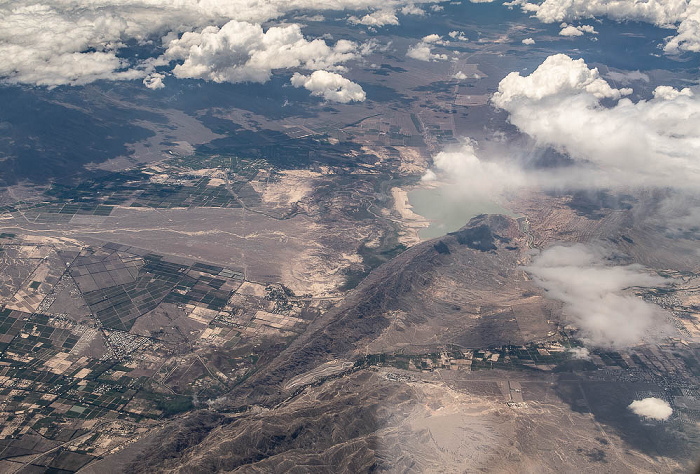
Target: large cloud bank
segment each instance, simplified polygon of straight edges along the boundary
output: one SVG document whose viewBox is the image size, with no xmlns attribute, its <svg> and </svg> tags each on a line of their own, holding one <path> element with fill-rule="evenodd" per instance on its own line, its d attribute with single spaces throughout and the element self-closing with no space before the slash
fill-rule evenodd
<svg viewBox="0 0 700 474">
<path fill-rule="evenodd" d="M 639 416 L 656 420 L 666 420 L 671 416 L 673 411 L 669 403 L 664 400 L 653 397 L 633 401 L 628 407 L 633 412 Z"/>
<path fill-rule="evenodd" d="M 169 60 L 183 61 L 175 74 L 184 77 L 200 77 L 206 79 L 244 78 L 249 81 L 267 77 L 268 71 L 293 64 L 322 68 L 324 64 L 335 64 L 338 45 L 330 52 L 314 39 L 302 44 L 298 26 L 263 33 L 260 24 L 298 10 L 375 10 L 376 2 L 369 0 L 337 0 L 326 2 L 306 0 L 118 0 L 19 0 L 0 2 L 0 78 L 6 82 L 44 86 L 79 85 L 103 79 L 110 80 L 141 79 L 154 72 L 156 67 L 166 68 Z M 136 43 L 173 48 L 164 57 L 128 58 L 123 54 L 125 47 Z M 383 8 L 411 7 L 415 3 L 402 0 L 390 0 L 383 3 Z M 320 51 L 319 64 L 315 64 L 306 56 L 315 48 Z M 286 62 L 271 56 L 287 54 L 292 57 Z M 239 33 L 244 37 L 238 38 L 230 33 Z M 160 85 L 149 79 L 148 84 Z"/>
<path fill-rule="evenodd" d="M 503 161 L 502 156 L 515 157 L 520 150 L 490 143 L 481 150 L 476 142 L 467 140 L 459 147 L 440 152 L 433 158 L 434 166 L 425 177 L 460 181 L 466 192 L 485 198 L 526 187 L 554 190 L 657 188 L 672 188 L 680 191 L 695 192 L 700 184 L 700 101 L 700 92 L 689 88 L 679 90 L 668 86 L 658 86 L 650 99 L 633 102 L 627 98 L 633 89 L 612 87 L 595 68 L 589 68 L 582 59 L 575 60 L 563 54 L 549 56 L 531 75 L 523 76 L 516 72 L 510 73 L 499 84 L 498 90 L 492 98 L 493 105 L 506 111 L 510 122 L 531 138 L 538 148 L 553 148 L 574 159 L 574 166 L 533 169 L 513 159 Z M 622 83 L 648 79 L 647 75 L 637 72 L 627 78 L 617 77 Z"/>
<path fill-rule="evenodd" d="M 581 165 L 590 168 L 590 179 L 599 186 L 665 186 L 695 188 L 700 182 L 700 97 L 689 88 L 679 90 L 666 86 L 657 87 L 651 99 L 634 102 L 625 97 L 633 91 L 627 88 L 615 89 L 603 79 L 596 68 L 589 68 L 582 59 L 576 60 L 562 54 L 549 56 L 530 76 L 522 76 L 516 72 L 511 73 L 502 80 L 492 99 L 494 105 L 508 112 L 510 122 L 541 145 L 549 146 L 569 155 Z M 603 100 L 614 105 L 604 107 Z M 585 181 L 586 177 L 582 174 L 578 179 Z"/>
<path fill-rule="evenodd" d="M 230 21 L 221 28 L 210 26 L 199 32 L 190 32 L 183 34 L 181 38 L 171 41 L 168 45 L 165 57 L 170 60 L 183 60 L 172 69 L 175 77 L 204 79 L 216 82 L 267 82 L 275 69 L 301 68 L 315 70 L 330 68 L 358 57 L 357 44 L 344 40 L 338 41 L 335 46 L 328 46 L 323 39 L 308 41 L 302 36 L 300 25 L 292 25 L 270 28 L 265 32 L 260 25 L 246 22 Z"/>
<path fill-rule="evenodd" d="M 561 301 L 564 305 L 564 314 L 580 331 L 581 338 L 588 344 L 600 347 L 620 349 L 663 335 L 667 326 L 662 310 L 655 305 L 648 303 L 631 293 L 628 289 L 636 287 L 653 287 L 666 284 L 666 280 L 638 265 L 612 265 L 607 252 L 600 248 L 578 244 L 571 246 L 555 246 L 543 251 L 525 270 L 532 276 L 536 284 L 545 289 L 549 297 Z"/>
<path fill-rule="evenodd" d="M 539 20 L 545 23 L 559 23 L 563 21 L 605 17 L 619 21 L 639 21 L 651 23 L 658 26 L 677 28 L 677 34 L 668 40 L 664 48 L 667 53 L 676 53 L 684 51 L 700 52 L 700 0 L 648 0 L 644 1 L 634 0 L 545 0 L 541 2 L 532 2 L 528 0 L 515 0 L 506 4 L 512 6 L 519 5 L 524 11 L 534 13 Z"/>
</svg>

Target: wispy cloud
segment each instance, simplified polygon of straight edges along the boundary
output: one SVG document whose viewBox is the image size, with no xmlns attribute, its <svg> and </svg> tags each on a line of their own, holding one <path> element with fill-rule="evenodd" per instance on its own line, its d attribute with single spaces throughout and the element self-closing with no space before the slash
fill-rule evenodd
<svg viewBox="0 0 700 474">
<path fill-rule="evenodd" d="M 555 246 L 545 250 L 533 259 L 532 263 L 523 269 L 533 277 L 535 283 L 546 291 L 548 297 L 562 302 L 564 314 L 568 321 L 580 330 L 580 337 L 588 344 L 593 346 L 618 349 L 632 346 L 645 341 L 655 340 L 669 334 L 669 327 L 662 309 L 645 301 L 633 293 L 632 289 L 665 286 L 668 281 L 639 265 L 616 265 L 611 258 L 613 254 L 602 247 L 578 244 L 570 246 Z"/>
</svg>

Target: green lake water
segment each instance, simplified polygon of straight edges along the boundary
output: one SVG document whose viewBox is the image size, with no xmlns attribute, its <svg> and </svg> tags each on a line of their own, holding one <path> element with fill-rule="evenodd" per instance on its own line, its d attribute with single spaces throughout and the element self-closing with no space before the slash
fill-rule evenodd
<svg viewBox="0 0 700 474">
<path fill-rule="evenodd" d="M 472 218 L 481 214 L 501 214 L 512 216 L 514 214 L 493 201 L 466 198 L 460 191 L 458 185 L 444 185 L 431 188 L 417 188 L 408 192 L 408 200 L 414 212 L 424 217 L 430 221 L 430 226 L 419 231 L 420 238 L 425 240 L 442 236 L 450 232 L 454 232 L 462 227 Z"/>
</svg>

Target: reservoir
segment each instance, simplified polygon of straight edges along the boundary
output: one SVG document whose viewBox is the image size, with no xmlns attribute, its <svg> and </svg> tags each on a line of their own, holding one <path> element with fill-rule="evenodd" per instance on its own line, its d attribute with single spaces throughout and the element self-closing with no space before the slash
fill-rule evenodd
<svg viewBox="0 0 700 474">
<path fill-rule="evenodd" d="M 457 230 L 464 226 L 472 218 L 481 214 L 501 214 L 513 217 L 513 213 L 504 208 L 496 202 L 489 200 L 479 200 L 465 196 L 459 186 L 452 183 L 428 188 L 417 188 L 408 192 L 408 199 L 413 211 L 429 220 L 431 225 L 419 231 L 419 237 L 424 240 L 435 238 Z"/>
</svg>

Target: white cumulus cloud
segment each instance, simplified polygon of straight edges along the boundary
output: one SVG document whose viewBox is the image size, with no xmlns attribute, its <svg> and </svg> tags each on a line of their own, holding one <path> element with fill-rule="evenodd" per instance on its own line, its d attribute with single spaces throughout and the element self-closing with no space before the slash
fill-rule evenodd
<svg viewBox="0 0 700 474">
<path fill-rule="evenodd" d="M 148 89 L 156 90 L 164 88 L 165 86 L 163 82 L 164 75 L 159 73 L 152 73 L 143 79 L 143 83 Z"/>
<path fill-rule="evenodd" d="M 642 417 L 658 420 L 667 420 L 672 415 L 673 411 L 669 403 L 661 399 L 653 397 L 633 401 L 628 407 L 634 413 Z"/>
<path fill-rule="evenodd" d="M 520 6 L 524 12 L 533 13 L 541 21 L 545 23 L 558 23 L 565 21 L 605 17 L 619 21 L 642 21 L 665 27 L 673 27 L 677 28 L 677 34 L 668 40 L 664 48 L 667 53 L 676 53 L 684 51 L 700 52 L 700 0 L 546 0 L 542 1 L 514 0 L 505 4 L 511 6 Z"/>
<path fill-rule="evenodd" d="M 215 82 L 265 82 L 269 80 L 273 70 L 279 69 L 302 68 L 310 70 L 327 69 L 358 57 L 357 44 L 342 39 L 333 46 L 328 46 L 324 40 L 320 39 L 309 41 L 303 37 L 300 26 L 296 24 L 270 28 L 266 31 L 258 24 L 232 20 L 220 28 L 213 26 L 208 27 L 199 32 L 189 32 L 170 42 L 164 56 L 170 60 L 183 61 L 174 67 L 173 74 L 179 78 L 192 78 L 209 80 Z"/>
<path fill-rule="evenodd" d="M 461 41 L 468 41 L 468 39 L 464 32 L 459 30 L 449 31 L 449 37 L 456 40 Z"/>
<path fill-rule="evenodd" d="M 387 25 L 399 25 L 399 21 L 394 10 L 378 10 L 359 18 L 355 16 L 348 17 L 348 22 L 352 24 L 360 24 L 372 27 L 381 27 Z"/>
<path fill-rule="evenodd" d="M 632 92 L 631 89 L 616 90 L 611 87 L 605 80 L 601 78 L 597 69 L 589 69 L 582 59 L 575 60 L 563 54 L 550 56 L 529 76 L 522 76 L 516 72 L 509 73 L 499 84 L 499 88 L 493 97 L 493 103 L 497 106 L 504 109 L 523 100 L 539 102 L 553 98 L 559 99 L 567 95 L 590 95 L 593 100 L 605 98 L 617 99 Z"/>
<path fill-rule="evenodd" d="M 571 37 L 582 36 L 586 33 L 593 34 L 599 34 L 592 26 L 588 25 L 578 25 L 580 26 L 569 25 L 565 23 L 562 23 L 561 28 L 562 28 L 558 35 L 562 36 Z"/>
<path fill-rule="evenodd" d="M 310 91 L 312 95 L 321 97 L 329 101 L 344 103 L 353 102 L 363 102 L 367 96 L 361 86 L 335 73 L 326 71 L 315 71 L 311 75 L 307 76 L 297 73 L 292 76 L 291 82 L 294 87 L 303 87 Z"/>
<path fill-rule="evenodd" d="M 401 9 L 401 13 L 404 15 L 414 15 L 421 16 L 425 15 L 425 11 L 421 8 L 413 4 L 408 4 Z"/>
<path fill-rule="evenodd" d="M 430 44 L 445 45 L 449 44 L 449 42 L 445 40 L 443 40 L 441 36 L 437 34 L 429 34 L 431 35 L 427 35 L 422 38 L 422 42 Z"/>
<path fill-rule="evenodd" d="M 318 2 L 314 0 L 23 0 L 0 1 L 0 80 L 5 82 L 53 87 L 63 85 L 82 85 L 98 80 L 124 80 L 143 79 L 160 66 L 160 74 L 167 66 L 160 57 L 161 38 L 172 40 L 185 33 L 201 35 L 206 27 L 222 27 L 231 21 L 258 25 L 294 12 L 357 11 L 377 8 L 374 0 L 336 0 L 329 2 Z M 136 58 L 125 53 L 128 44 L 152 45 L 153 56 Z M 386 0 L 381 11 L 393 11 L 399 8 L 433 2 L 429 0 L 422 2 L 401 0 Z M 231 57 L 225 49 L 219 49 L 222 54 Z"/>
<path fill-rule="evenodd" d="M 658 87 L 651 99 L 634 102 L 622 96 L 631 94 L 631 89 L 613 87 L 601 77 L 596 68 L 589 68 L 582 59 L 576 60 L 561 54 L 548 57 L 531 75 L 523 76 L 516 72 L 511 73 L 502 80 L 492 99 L 494 105 L 508 112 L 510 122 L 541 145 L 550 146 L 570 156 L 581 165 L 599 171 L 595 180 L 599 186 L 668 186 L 680 188 L 694 188 L 700 184 L 700 109 L 700 97 L 689 88 L 679 90 L 666 86 Z M 611 107 L 601 104 L 602 98 L 615 103 Z"/>
<path fill-rule="evenodd" d="M 119 15 L 110 12 L 91 9 L 80 11 L 77 6 L 67 2 L 65 6 L 25 2 L 3 2 L 0 6 L 0 77 L 11 83 L 27 83 L 50 87 L 65 84 L 79 85 L 101 79 L 131 79 L 145 75 L 134 71 L 127 71 L 129 63 L 117 56 L 125 30 L 131 28 L 131 37 L 139 39 L 150 30 L 136 20 L 130 25 Z"/>
<path fill-rule="evenodd" d="M 448 58 L 446 54 L 432 53 L 432 45 L 446 45 L 450 42 L 443 40 L 438 34 L 431 34 L 422 38 L 422 40 L 416 44 L 409 47 L 406 56 L 417 60 L 426 61 L 434 61 L 447 60 Z"/>
<path fill-rule="evenodd" d="M 563 27 L 559 33 L 560 36 L 570 37 L 583 36 L 585 33 L 581 30 L 572 25 L 568 25 L 568 26 Z"/>
</svg>

